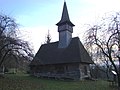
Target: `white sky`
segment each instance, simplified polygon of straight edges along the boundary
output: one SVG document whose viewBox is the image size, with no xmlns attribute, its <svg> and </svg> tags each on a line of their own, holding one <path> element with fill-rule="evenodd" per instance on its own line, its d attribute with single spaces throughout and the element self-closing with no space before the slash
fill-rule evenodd
<svg viewBox="0 0 120 90">
<path fill-rule="evenodd" d="M 19 22 L 21 31 L 24 32 L 23 35 L 24 39 L 30 41 L 33 45 L 36 53 L 42 43 L 44 43 L 45 39 L 45 37 L 47 34 L 47 33 L 49 29 L 52 38 L 52 42 L 57 41 L 58 41 L 58 37 L 57 26 L 55 25 L 61 18 L 64 0 L 0 0 L 0 10 L 1 12 L 11 16 L 12 17 L 16 19 L 16 20 L 18 24 Z M 90 24 L 99 23 L 99 19 L 103 16 L 105 15 L 105 13 L 120 11 L 120 0 L 66 0 L 68 10 L 70 19 L 75 25 L 73 33 L 73 37 L 79 36 L 82 42 L 84 32 L 86 31 L 86 24 Z"/>
</svg>

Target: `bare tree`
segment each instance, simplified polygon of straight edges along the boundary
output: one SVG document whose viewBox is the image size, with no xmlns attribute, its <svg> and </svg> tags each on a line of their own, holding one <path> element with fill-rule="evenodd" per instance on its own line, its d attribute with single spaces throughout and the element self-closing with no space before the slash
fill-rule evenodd
<svg viewBox="0 0 120 90">
<path fill-rule="evenodd" d="M 45 43 L 48 44 L 49 44 L 51 40 L 51 36 L 49 31 L 48 29 L 48 33 L 46 37 Z"/>
<path fill-rule="evenodd" d="M 3 62 L 4 62 L 6 57 L 8 57 L 12 55 L 15 57 L 21 56 L 26 58 L 27 57 L 31 60 L 33 56 L 33 53 L 31 48 L 28 42 L 25 41 L 18 38 L 17 36 L 19 29 L 18 30 L 18 25 L 15 21 L 15 20 L 6 15 L 0 15 L 0 66 L 3 66 Z"/>
<path fill-rule="evenodd" d="M 87 29 L 86 36 L 86 40 L 85 40 L 88 45 L 90 44 L 92 48 L 96 48 L 94 47 L 100 48 L 96 51 L 100 53 L 96 55 L 98 55 L 98 56 L 95 56 L 98 60 L 98 62 L 103 61 L 107 64 L 105 65 L 108 65 L 109 68 L 109 66 L 108 59 L 109 61 L 114 68 L 115 72 L 116 70 L 118 81 L 118 85 L 120 88 L 120 72 L 115 63 L 115 62 L 118 58 L 116 56 L 116 52 L 120 47 L 120 14 L 118 13 L 116 13 L 116 14 L 109 18 L 106 18 L 106 19 L 102 21 L 102 24 L 96 25 L 91 26 L 89 29 L 88 31 Z M 102 58 L 98 58 L 99 55 L 99 57 L 100 57 Z M 93 51 L 90 52 L 93 53 Z"/>
</svg>

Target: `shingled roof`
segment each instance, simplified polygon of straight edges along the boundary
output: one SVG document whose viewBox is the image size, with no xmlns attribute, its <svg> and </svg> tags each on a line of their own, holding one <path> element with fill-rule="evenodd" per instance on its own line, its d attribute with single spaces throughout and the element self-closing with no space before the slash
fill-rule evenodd
<svg viewBox="0 0 120 90">
<path fill-rule="evenodd" d="M 72 63 L 85 63 L 92 64 L 93 62 L 91 58 L 84 47 L 80 41 L 78 37 L 75 37 L 74 39 L 73 37 L 68 47 L 66 48 L 58 48 L 58 42 L 51 43 L 47 44 L 43 44 L 38 51 L 33 60 L 31 63 L 31 65 L 40 65 L 53 64 L 57 64 Z"/>
</svg>

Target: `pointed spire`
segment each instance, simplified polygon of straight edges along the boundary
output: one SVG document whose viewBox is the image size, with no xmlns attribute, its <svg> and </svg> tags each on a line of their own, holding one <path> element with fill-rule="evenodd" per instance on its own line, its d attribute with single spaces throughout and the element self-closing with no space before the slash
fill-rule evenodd
<svg viewBox="0 0 120 90">
<path fill-rule="evenodd" d="M 70 21 L 68 12 L 66 4 L 66 2 L 64 2 L 64 4 L 62 16 L 61 21 Z"/>
<path fill-rule="evenodd" d="M 63 24 L 66 23 L 70 24 L 72 26 L 76 26 L 70 21 L 68 12 L 66 2 L 64 0 L 64 3 L 62 15 L 61 20 L 55 25 L 59 25 L 58 26 Z"/>
</svg>

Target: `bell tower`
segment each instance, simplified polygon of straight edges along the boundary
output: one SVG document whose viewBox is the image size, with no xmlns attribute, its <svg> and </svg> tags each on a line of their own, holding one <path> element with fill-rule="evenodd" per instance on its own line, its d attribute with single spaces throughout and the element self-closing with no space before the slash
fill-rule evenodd
<svg viewBox="0 0 120 90">
<path fill-rule="evenodd" d="M 73 26 L 75 26 L 70 20 L 67 8 L 66 2 L 64 2 L 62 16 L 60 21 L 56 24 L 58 27 L 59 37 L 59 41 L 58 48 L 66 48 L 69 44 L 72 38 L 73 28 Z"/>
</svg>

